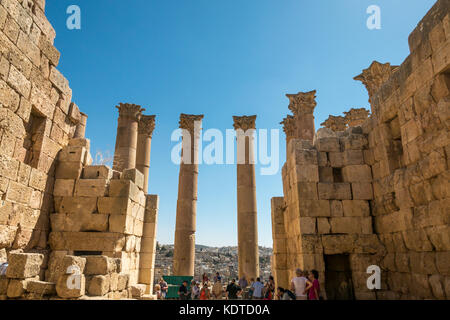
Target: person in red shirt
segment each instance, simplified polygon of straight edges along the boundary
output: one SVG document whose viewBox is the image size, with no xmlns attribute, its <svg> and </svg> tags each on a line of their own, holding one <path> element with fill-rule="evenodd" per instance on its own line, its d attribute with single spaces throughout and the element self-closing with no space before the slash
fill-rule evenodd
<svg viewBox="0 0 450 320">
<path fill-rule="evenodd" d="M 317 270 L 313 270 L 309 273 L 308 277 L 311 283 L 312 283 L 312 287 L 308 290 L 308 300 L 319 300 L 320 294 L 320 285 L 318 280 L 319 276 L 318 272 Z"/>
</svg>

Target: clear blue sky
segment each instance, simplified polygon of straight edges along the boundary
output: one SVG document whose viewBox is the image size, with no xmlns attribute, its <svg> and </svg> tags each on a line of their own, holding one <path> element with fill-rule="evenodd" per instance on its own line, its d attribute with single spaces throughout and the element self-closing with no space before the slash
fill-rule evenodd
<svg viewBox="0 0 450 320">
<path fill-rule="evenodd" d="M 115 106 L 120 102 L 140 104 L 157 117 L 152 146 L 149 192 L 160 196 L 158 239 L 161 243 L 173 243 L 174 236 L 179 167 L 170 161 L 170 153 L 174 143 L 170 141 L 171 132 L 177 128 L 180 113 L 205 114 L 202 128 L 232 129 L 232 115 L 257 114 L 257 128 L 281 128 L 279 123 L 288 112 L 286 94 L 317 89 L 316 128 L 331 114 L 337 115 L 353 107 L 369 107 L 365 87 L 352 79 L 375 60 L 400 64 L 409 53 L 407 36 L 436 1 L 432 0 L 281 0 L 129 0 L 47 0 L 47 15 L 57 32 L 55 44 L 62 54 L 59 68 L 68 79 L 73 90 L 73 99 L 89 117 L 87 131 L 93 155 L 98 151 L 113 153 L 118 115 Z M 199 175 L 197 222 L 197 243 L 216 246 L 237 245 L 236 180 L 236 165 L 202 166 Z M 270 198 L 282 195 L 281 169 L 275 176 L 262 176 L 257 173 L 257 187 L 259 238 L 260 245 L 272 246 L 270 207 Z M 79 5 L 82 12 L 82 30 L 66 29 L 66 8 L 73 3 Z M 382 30 L 371 30 L 366 27 L 367 7 L 374 4 L 381 6 Z M 285 160 L 285 137 L 281 133 L 280 164 Z"/>
</svg>

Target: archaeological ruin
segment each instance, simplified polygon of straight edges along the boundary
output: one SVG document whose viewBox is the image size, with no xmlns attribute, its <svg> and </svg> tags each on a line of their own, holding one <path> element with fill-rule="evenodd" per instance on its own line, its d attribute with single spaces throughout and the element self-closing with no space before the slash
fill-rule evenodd
<svg viewBox="0 0 450 320">
<path fill-rule="evenodd" d="M 296 269 L 318 270 L 325 299 L 337 300 L 450 299 L 450 136 L 450 0 L 438 0 L 409 37 L 410 54 L 399 67 L 375 61 L 354 79 L 365 84 L 369 95 L 370 111 L 363 108 L 353 108 L 342 115 L 331 115 L 316 132 L 315 125 L 316 91 L 288 94 L 290 114 L 281 122 L 286 136 L 286 162 L 282 168 L 283 196 L 271 198 L 273 249 L 272 268 L 277 286 L 288 287 Z M 0 264 L 8 262 L 7 273 L 0 275 L 0 299 L 48 299 L 61 300 L 132 299 L 153 300 L 154 269 L 159 197 L 148 192 L 151 144 L 157 116 L 144 114 L 145 109 L 138 105 L 123 102 L 118 105 L 118 121 L 113 166 L 93 165 L 89 141 L 84 134 L 89 120 L 73 100 L 69 82 L 57 69 L 61 53 L 54 47 L 55 31 L 45 16 L 45 0 L 0 0 Z M 195 125 L 201 126 L 204 115 L 180 114 L 179 126 L 183 133 L 182 160 L 180 164 L 173 264 L 173 275 L 189 276 L 194 274 L 198 167 L 197 161 L 199 135 Z M 238 274 L 253 278 L 259 277 L 258 236 L 253 132 L 256 127 L 256 116 L 233 116 L 237 140 L 244 141 L 237 167 Z M 381 289 L 368 289 L 368 266 L 379 266 L 381 270 Z"/>
<path fill-rule="evenodd" d="M 323 124 L 324 128 L 314 132 L 315 91 L 289 95 L 291 114 L 282 121 L 286 135 L 287 159 L 282 171 L 284 197 L 272 197 L 272 220 L 274 251 L 272 269 L 278 284 L 287 287 L 297 268 L 319 271 L 321 285 L 328 299 L 450 299 L 450 177 L 449 173 L 450 155 L 449 133 L 450 117 L 450 1 L 438 1 L 409 36 L 410 54 L 400 66 L 392 66 L 388 63 L 374 62 L 354 79 L 363 82 L 369 94 L 371 110 L 353 109 L 341 116 L 330 116 Z M 372 265 L 380 267 L 382 276 L 380 290 L 370 290 L 367 285 L 367 268 Z"/>
</svg>

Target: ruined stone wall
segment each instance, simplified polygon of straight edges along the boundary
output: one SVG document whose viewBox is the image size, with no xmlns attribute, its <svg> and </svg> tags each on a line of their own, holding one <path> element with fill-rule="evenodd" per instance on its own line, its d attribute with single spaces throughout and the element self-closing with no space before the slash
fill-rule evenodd
<svg viewBox="0 0 450 320">
<path fill-rule="evenodd" d="M 58 152 L 69 142 L 81 117 L 77 106 L 72 101 L 72 92 L 65 77 L 56 69 L 60 55 L 53 45 L 55 32 L 45 16 L 45 0 L 0 0 L 0 192 L 0 251 L 15 249 L 46 249 L 49 229 L 49 215 L 53 209 L 53 201 L 52 197 L 56 159 Z"/>
<path fill-rule="evenodd" d="M 282 170 L 284 198 L 272 198 L 272 213 L 274 244 L 274 267 L 277 282 L 282 284 L 293 277 L 296 268 L 319 270 L 323 296 L 330 274 L 342 272 L 334 259 L 339 255 L 347 258 L 353 297 L 357 299 L 450 299 L 450 253 L 449 170 L 450 148 L 449 144 L 450 84 L 450 4 L 448 0 L 439 0 L 409 37 L 411 53 L 400 67 L 375 62 L 355 79 L 363 81 L 369 93 L 372 115 L 360 126 L 355 126 L 355 121 L 348 121 L 349 129 L 336 117 L 330 117 L 328 125 L 337 131 L 319 129 L 313 142 L 300 139 L 294 135 L 290 135 L 292 122 L 284 121 L 287 138 L 287 161 Z M 369 265 L 379 265 L 382 271 L 381 290 L 372 291 L 367 288 L 366 281 L 368 277 L 366 270 Z"/>
</svg>

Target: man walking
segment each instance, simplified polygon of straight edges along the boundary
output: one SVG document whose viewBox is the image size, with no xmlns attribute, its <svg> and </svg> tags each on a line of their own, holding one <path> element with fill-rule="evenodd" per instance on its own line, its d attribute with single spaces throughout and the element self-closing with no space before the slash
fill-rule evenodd
<svg viewBox="0 0 450 320">
<path fill-rule="evenodd" d="M 180 287 L 178 291 L 179 299 L 180 300 L 188 300 L 188 297 L 190 294 L 187 287 L 188 286 L 188 282 L 187 281 L 183 281 L 183 283 Z"/>
<path fill-rule="evenodd" d="M 235 300 L 239 298 L 237 296 L 239 291 L 241 291 L 241 288 L 235 284 L 236 280 L 234 279 L 232 279 L 231 283 L 227 286 L 226 290 L 227 294 L 227 298 L 230 300 Z"/>
</svg>

